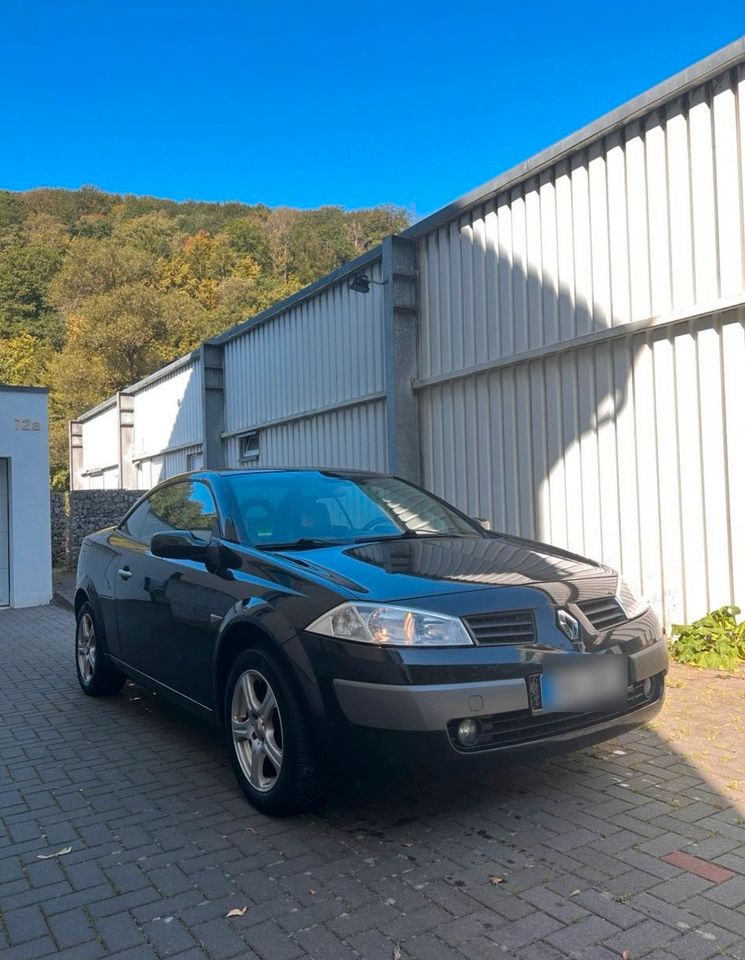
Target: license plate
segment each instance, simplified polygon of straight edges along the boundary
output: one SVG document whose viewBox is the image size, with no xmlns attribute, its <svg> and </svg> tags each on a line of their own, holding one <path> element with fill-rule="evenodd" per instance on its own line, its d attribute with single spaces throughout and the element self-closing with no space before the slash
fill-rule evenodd
<svg viewBox="0 0 745 960">
<path fill-rule="evenodd" d="M 566 656 L 544 658 L 541 686 L 542 712 L 574 712 L 592 710 L 608 710 L 621 705 L 627 697 L 628 675 L 628 664 L 626 656 L 613 654 Z"/>
</svg>

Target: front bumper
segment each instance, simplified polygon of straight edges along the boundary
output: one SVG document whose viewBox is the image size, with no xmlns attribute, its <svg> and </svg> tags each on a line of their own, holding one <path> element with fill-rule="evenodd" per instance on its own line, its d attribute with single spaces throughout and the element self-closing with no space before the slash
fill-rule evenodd
<svg viewBox="0 0 745 960">
<path fill-rule="evenodd" d="M 597 731 L 600 739 L 650 719 L 661 707 L 668 660 L 666 643 L 659 641 L 629 656 L 629 687 L 626 705 L 608 712 L 564 713 L 531 713 L 527 684 L 524 676 L 489 681 L 408 685 L 380 683 L 338 678 L 333 680 L 333 687 L 341 712 L 348 722 L 358 727 L 387 731 L 418 733 L 447 733 L 450 745 L 455 751 L 471 753 L 507 749 L 549 740 L 570 742 Z M 459 744 L 455 732 L 458 722 L 466 717 L 478 720 L 481 734 L 474 747 L 464 748 Z M 644 693 L 644 680 L 652 679 L 652 690 Z"/>
</svg>

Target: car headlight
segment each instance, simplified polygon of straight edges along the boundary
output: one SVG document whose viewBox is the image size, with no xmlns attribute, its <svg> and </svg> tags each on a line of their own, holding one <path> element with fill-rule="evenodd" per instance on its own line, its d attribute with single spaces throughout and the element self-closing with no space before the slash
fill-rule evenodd
<svg viewBox="0 0 745 960">
<path fill-rule="evenodd" d="M 616 599 L 627 618 L 628 619 L 633 619 L 641 615 L 649 608 L 649 604 L 648 600 L 634 590 L 623 576 L 619 575 L 617 580 Z"/>
<path fill-rule="evenodd" d="M 334 638 L 384 646 L 457 646 L 472 645 L 473 641 L 460 619 L 445 615 L 393 606 L 350 602 L 338 606 L 310 624 L 305 630 Z"/>
</svg>

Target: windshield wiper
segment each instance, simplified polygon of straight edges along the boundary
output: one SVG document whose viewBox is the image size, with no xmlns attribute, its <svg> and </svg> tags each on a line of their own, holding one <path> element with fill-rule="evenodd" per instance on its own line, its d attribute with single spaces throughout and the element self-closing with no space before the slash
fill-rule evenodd
<svg viewBox="0 0 745 960">
<path fill-rule="evenodd" d="M 350 542 L 348 540 L 313 538 L 304 537 L 296 540 L 283 543 L 271 543 L 251 544 L 255 549 L 262 550 L 283 550 L 312 548 L 337 545 Z"/>
<path fill-rule="evenodd" d="M 415 539 L 450 538 L 461 538 L 478 537 L 478 534 L 435 532 L 427 532 L 419 533 L 412 530 L 408 530 L 399 534 L 391 535 L 370 535 L 362 537 L 336 538 L 317 538 L 305 537 L 292 541 L 277 543 L 256 543 L 251 545 L 254 549 L 272 551 L 311 549 L 329 546 L 352 545 L 383 541 L 393 541 Z"/>
<path fill-rule="evenodd" d="M 358 537 L 354 539 L 354 543 L 365 543 L 383 541 L 393 541 L 413 539 L 454 538 L 477 538 L 479 534 L 436 532 L 425 532 L 419 533 L 413 530 L 409 530 L 395 535 L 386 535 Z"/>
</svg>

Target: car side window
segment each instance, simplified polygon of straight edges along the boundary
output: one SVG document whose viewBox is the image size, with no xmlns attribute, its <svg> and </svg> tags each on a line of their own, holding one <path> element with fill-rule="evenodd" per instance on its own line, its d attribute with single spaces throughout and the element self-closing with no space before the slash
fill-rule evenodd
<svg viewBox="0 0 745 960">
<path fill-rule="evenodd" d="M 120 525 L 120 529 L 129 536 L 137 540 L 141 539 L 140 534 L 144 521 L 150 509 L 149 498 L 139 504 Z"/>
<path fill-rule="evenodd" d="M 219 521 L 216 506 L 210 490 L 205 484 L 193 481 L 170 484 L 152 493 L 128 519 L 123 526 L 124 531 L 141 542 L 149 543 L 154 533 L 178 530 L 191 532 L 195 538 L 207 541 L 214 535 L 219 535 Z"/>
</svg>

